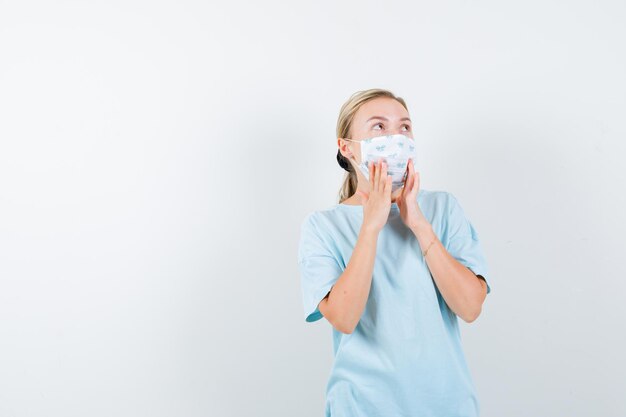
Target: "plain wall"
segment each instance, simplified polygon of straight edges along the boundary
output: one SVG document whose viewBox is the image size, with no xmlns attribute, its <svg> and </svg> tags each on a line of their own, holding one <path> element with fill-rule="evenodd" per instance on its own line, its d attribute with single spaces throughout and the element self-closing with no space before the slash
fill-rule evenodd
<svg viewBox="0 0 626 417">
<path fill-rule="evenodd" d="M 344 174 L 336 162 L 335 122 L 341 105 L 355 90 L 386 87 L 407 100 L 414 125 L 423 189 L 452 191 L 479 233 L 490 269 L 492 288 L 478 321 L 462 324 L 463 344 L 484 416 L 626 416 L 624 304 L 626 273 L 623 238 L 626 234 L 626 44 L 626 4 L 622 1 L 536 1 L 516 2 L 486 1 L 402 2 L 226 2 L 178 1 L 0 2 L 0 416 L 304 416 L 323 416 L 325 386 L 332 363 L 331 325 L 324 319 L 312 324 L 304 322 L 296 257 L 300 223 L 308 212 L 333 205 Z"/>
</svg>

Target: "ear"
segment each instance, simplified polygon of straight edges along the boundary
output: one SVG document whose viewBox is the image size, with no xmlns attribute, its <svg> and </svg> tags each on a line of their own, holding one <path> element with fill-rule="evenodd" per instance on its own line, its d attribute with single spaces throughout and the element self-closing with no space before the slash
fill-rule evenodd
<svg viewBox="0 0 626 417">
<path fill-rule="evenodd" d="M 342 138 L 338 137 L 337 140 L 337 145 L 340 150 L 342 146 Z"/>
<path fill-rule="evenodd" d="M 338 137 L 337 140 L 338 147 L 341 154 L 345 157 L 349 159 L 354 157 L 353 153 L 348 149 L 350 149 L 347 145 L 346 141 L 343 141 L 341 137 Z"/>
</svg>

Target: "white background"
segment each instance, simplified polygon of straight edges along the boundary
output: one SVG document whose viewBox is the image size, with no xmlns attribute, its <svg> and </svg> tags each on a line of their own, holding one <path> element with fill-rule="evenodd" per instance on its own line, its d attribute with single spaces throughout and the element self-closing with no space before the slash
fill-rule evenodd
<svg viewBox="0 0 626 417">
<path fill-rule="evenodd" d="M 487 1 L 399 2 L 166 2 L 112 1 L 0 2 L 0 416 L 323 416 L 325 386 L 332 362 L 331 326 L 324 319 L 312 324 L 304 322 L 296 257 L 300 223 L 308 212 L 333 205 L 344 173 L 336 162 L 335 122 L 341 105 L 356 90 L 385 87 L 407 100 L 420 150 L 421 188 L 453 192 L 479 233 L 490 269 L 492 288 L 478 321 L 462 325 L 463 343 L 484 416 L 625 416 L 625 272 L 623 239 L 626 234 L 626 144 L 626 4 L 622 1 L 534 1 L 518 2 Z"/>
</svg>

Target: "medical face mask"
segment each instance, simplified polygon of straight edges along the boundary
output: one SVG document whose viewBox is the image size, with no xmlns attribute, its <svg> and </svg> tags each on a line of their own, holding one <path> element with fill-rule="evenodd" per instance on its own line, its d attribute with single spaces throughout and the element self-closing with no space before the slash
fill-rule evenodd
<svg viewBox="0 0 626 417">
<path fill-rule="evenodd" d="M 402 134 L 391 135 L 381 136 L 360 140 L 344 139 L 353 142 L 359 142 L 361 147 L 361 163 L 359 164 L 353 159 L 355 164 L 359 167 L 365 178 L 369 181 L 369 164 L 376 164 L 381 157 L 387 164 L 387 174 L 392 177 L 392 193 L 403 186 L 407 173 L 408 158 L 412 159 L 414 168 L 415 168 L 416 154 L 414 140 Z"/>
</svg>

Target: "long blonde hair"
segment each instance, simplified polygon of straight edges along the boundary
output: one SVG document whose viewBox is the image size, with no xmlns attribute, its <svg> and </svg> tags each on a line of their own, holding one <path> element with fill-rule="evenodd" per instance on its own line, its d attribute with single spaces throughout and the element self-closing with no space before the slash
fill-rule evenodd
<svg viewBox="0 0 626 417">
<path fill-rule="evenodd" d="M 365 103 L 373 99 L 381 97 L 387 97 L 397 100 L 408 112 L 408 108 L 404 100 L 400 97 L 396 96 L 390 91 L 383 89 L 369 89 L 367 90 L 355 92 L 341 107 L 337 123 L 336 130 L 337 138 L 346 138 L 351 139 L 350 132 L 352 123 L 354 116 L 360 107 Z M 337 156 L 337 160 L 340 166 L 346 171 L 343 182 L 338 194 L 339 204 L 356 193 L 358 181 L 357 176 L 353 166 L 348 159 L 343 156 L 338 149 Z"/>
</svg>

